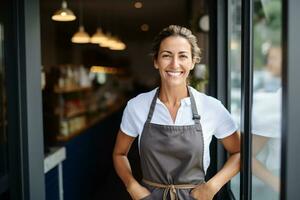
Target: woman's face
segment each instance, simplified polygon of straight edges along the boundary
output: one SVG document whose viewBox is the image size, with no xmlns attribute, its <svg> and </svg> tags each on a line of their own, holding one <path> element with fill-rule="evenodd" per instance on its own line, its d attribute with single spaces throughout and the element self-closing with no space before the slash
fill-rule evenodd
<svg viewBox="0 0 300 200">
<path fill-rule="evenodd" d="M 191 69 L 193 69 L 194 65 L 193 58 L 192 60 L 191 46 L 187 39 L 179 36 L 171 36 L 166 38 L 161 42 L 159 50 L 157 57 L 154 61 L 154 65 L 159 71 L 161 79 L 162 84 L 165 84 L 169 86 L 175 86 L 186 85 L 186 80 L 188 76 Z"/>
<path fill-rule="evenodd" d="M 282 52 L 280 47 L 271 47 L 268 53 L 267 60 L 267 68 L 272 75 L 276 77 L 280 77 L 281 75 L 281 68 L 282 56 Z"/>
</svg>

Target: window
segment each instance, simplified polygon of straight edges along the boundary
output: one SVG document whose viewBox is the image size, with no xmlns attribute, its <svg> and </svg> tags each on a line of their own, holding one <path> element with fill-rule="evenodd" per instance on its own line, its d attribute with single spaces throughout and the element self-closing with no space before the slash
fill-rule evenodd
<svg viewBox="0 0 300 200">
<path fill-rule="evenodd" d="M 259 200 L 270 200 L 279 199 L 280 172 L 281 132 L 281 101 L 282 97 L 281 88 L 281 64 L 282 60 L 281 41 L 281 18 L 282 6 L 280 0 L 255 0 L 253 6 L 253 72 L 252 91 L 245 92 L 252 92 L 252 116 L 251 123 L 252 145 L 252 199 Z M 229 53 L 228 55 L 230 75 L 230 110 L 237 124 L 240 124 L 241 118 L 241 35 L 241 0 L 230 0 L 228 7 L 228 27 Z M 231 189 L 237 200 L 240 196 L 240 177 L 238 174 L 231 182 Z"/>
<path fill-rule="evenodd" d="M 272 200 L 279 199 L 280 173 L 281 132 L 281 101 L 282 97 L 281 88 L 281 63 L 282 59 L 281 42 L 281 10 L 282 8 L 280 0 L 269 0 L 267 1 L 262 0 L 254 2 L 253 25 L 253 83 L 252 87 L 253 91 L 252 108 L 252 157 L 252 199 L 259 200 Z"/>
<path fill-rule="evenodd" d="M 241 115 L 240 117 L 241 109 L 241 0 L 229 0 L 228 11 L 229 14 L 228 19 L 228 39 L 229 43 L 228 46 L 229 50 L 228 61 L 229 70 L 230 70 L 229 76 L 230 96 L 229 95 L 230 101 L 230 111 L 236 123 L 240 125 Z M 240 193 L 239 195 L 240 184 L 240 178 L 239 174 L 233 178 L 231 182 L 231 188 L 234 195 L 238 200 Z"/>
</svg>

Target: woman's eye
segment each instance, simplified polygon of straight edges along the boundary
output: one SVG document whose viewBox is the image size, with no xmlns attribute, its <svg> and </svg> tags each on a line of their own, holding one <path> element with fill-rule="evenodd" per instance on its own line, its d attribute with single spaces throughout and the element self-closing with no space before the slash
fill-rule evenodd
<svg viewBox="0 0 300 200">
<path fill-rule="evenodd" d="M 180 55 L 180 58 L 188 58 L 188 56 L 186 55 Z"/>
<path fill-rule="evenodd" d="M 161 56 L 164 58 L 167 58 L 171 56 L 167 54 L 165 54 Z"/>
</svg>

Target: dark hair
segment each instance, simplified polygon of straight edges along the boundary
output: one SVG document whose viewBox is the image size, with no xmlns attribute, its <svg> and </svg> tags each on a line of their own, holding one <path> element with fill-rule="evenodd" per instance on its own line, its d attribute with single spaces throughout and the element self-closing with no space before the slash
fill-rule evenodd
<svg viewBox="0 0 300 200">
<path fill-rule="evenodd" d="M 165 38 L 172 36 L 179 36 L 184 38 L 189 42 L 191 46 L 192 58 L 193 59 L 195 63 L 199 63 L 201 59 L 201 51 L 197 44 L 197 40 L 196 36 L 192 34 L 191 30 L 187 29 L 187 28 L 176 25 L 169 25 L 169 26 L 163 29 L 155 38 L 153 42 L 152 50 L 152 54 L 154 59 L 157 59 L 158 54 L 161 43 Z"/>
</svg>

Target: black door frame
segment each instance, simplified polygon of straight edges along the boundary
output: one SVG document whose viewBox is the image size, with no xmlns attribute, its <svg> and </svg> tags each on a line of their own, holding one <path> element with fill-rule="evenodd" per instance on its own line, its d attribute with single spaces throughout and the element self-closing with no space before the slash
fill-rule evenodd
<svg viewBox="0 0 300 200">
<path fill-rule="evenodd" d="M 43 163 L 44 157 L 42 111 L 41 84 L 40 25 L 39 0 L 5 0 L 5 5 L 6 9 L 5 14 L 5 31 L 4 35 L 5 39 L 4 43 L 5 55 L 6 77 L 6 87 L 8 103 L 8 141 L 9 163 L 9 184 L 10 200 L 45 200 L 44 166 Z"/>
<path fill-rule="evenodd" d="M 240 190 L 240 199 L 251 199 L 251 132 L 250 127 L 251 112 L 252 63 L 252 0 L 242 0 L 242 27 L 242 56 L 241 60 L 242 66 L 242 81 L 241 86 L 242 90 L 241 127 L 241 137 L 242 139 L 241 154 L 248 156 L 242 156 L 241 163 L 240 181 L 241 185 Z M 229 111 L 230 109 L 230 77 L 229 73 L 230 67 L 228 63 L 229 46 L 228 31 L 229 22 L 228 19 L 228 8 L 229 0 L 215 0 L 210 2 L 210 31 L 209 40 L 210 44 L 209 61 L 210 72 L 209 81 L 209 94 L 219 99 Z M 217 154 L 212 160 L 213 169 L 215 174 L 223 166 L 227 159 L 227 154 L 222 145 L 214 140 L 212 146 Z M 218 195 L 216 199 L 235 199 L 229 184 L 226 185 Z"/>
<path fill-rule="evenodd" d="M 209 86 L 208 91 L 209 95 L 213 96 L 220 100 L 225 107 L 229 108 L 230 104 L 229 103 L 229 84 L 228 51 L 228 8 L 228 0 L 212 0 L 208 1 L 209 7 L 210 24 L 209 41 Z M 209 178 L 222 168 L 227 159 L 227 154 L 223 146 L 220 142 L 217 142 L 216 138 L 213 138 L 210 148 L 214 149 L 211 158 L 211 164 L 208 173 L 209 173 L 207 178 Z M 217 195 L 216 199 L 230 199 L 231 193 L 230 189 L 229 184 L 226 184 L 220 191 Z"/>
<path fill-rule="evenodd" d="M 300 53 L 300 37 L 299 39 L 300 25 L 299 20 L 300 16 L 299 9 L 300 5 L 300 1 L 296 0 L 282 0 L 283 9 L 282 22 L 283 28 L 282 34 L 283 54 L 282 77 L 283 87 L 282 92 L 283 96 L 282 107 L 282 140 L 281 163 L 281 200 L 291 200 L 299 198 L 300 168 L 300 164 L 299 155 L 300 147 L 299 120 L 300 108 L 299 104 L 300 100 L 300 94 L 299 89 L 300 81 L 299 77 L 300 71 L 299 65 L 300 61 L 299 51 Z"/>
<path fill-rule="evenodd" d="M 252 136 L 251 132 L 252 106 L 252 97 L 253 89 L 252 91 L 253 75 L 253 11 L 253 0 L 242 0 L 242 7 L 241 14 L 242 18 L 241 29 L 242 27 L 241 36 L 241 100 L 241 123 L 240 127 L 241 137 L 241 158 L 240 181 L 240 200 L 252 200 Z"/>
</svg>

